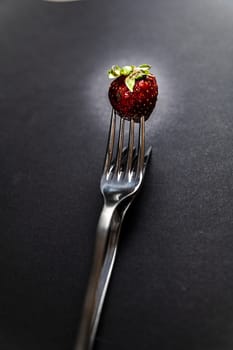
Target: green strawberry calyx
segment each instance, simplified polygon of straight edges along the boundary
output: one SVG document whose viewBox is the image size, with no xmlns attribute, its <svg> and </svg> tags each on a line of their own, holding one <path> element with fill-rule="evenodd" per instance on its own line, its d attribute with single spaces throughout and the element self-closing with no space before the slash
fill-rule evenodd
<svg viewBox="0 0 233 350">
<path fill-rule="evenodd" d="M 143 76 L 152 74 L 150 72 L 151 66 L 147 64 L 142 64 L 138 66 L 131 65 L 131 66 L 126 65 L 121 67 L 117 65 L 113 65 L 111 69 L 108 72 L 108 77 L 111 79 L 116 78 L 120 76 L 126 76 L 125 80 L 125 84 L 132 93 L 134 88 L 136 79 L 142 78 Z"/>
</svg>

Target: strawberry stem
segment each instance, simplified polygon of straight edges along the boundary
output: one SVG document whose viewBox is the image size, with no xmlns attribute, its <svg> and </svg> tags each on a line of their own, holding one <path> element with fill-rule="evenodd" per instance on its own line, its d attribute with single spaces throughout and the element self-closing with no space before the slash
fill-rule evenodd
<svg viewBox="0 0 233 350">
<path fill-rule="evenodd" d="M 150 71 L 151 67 L 150 65 L 146 64 L 142 64 L 138 66 L 131 65 L 130 67 L 129 65 L 121 67 L 117 65 L 113 65 L 111 69 L 109 70 L 108 71 L 108 77 L 111 79 L 116 78 L 120 76 L 126 76 L 125 83 L 128 88 L 132 93 L 135 85 L 135 80 L 140 78 L 146 75 L 151 75 Z"/>
</svg>

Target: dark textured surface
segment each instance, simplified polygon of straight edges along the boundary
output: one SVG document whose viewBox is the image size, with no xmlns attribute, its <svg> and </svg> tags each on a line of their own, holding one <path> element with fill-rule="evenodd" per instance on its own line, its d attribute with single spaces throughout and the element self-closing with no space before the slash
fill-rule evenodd
<svg viewBox="0 0 233 350">
<path fill-rule="evenodd" d="M 62 4 L 31 1 L 0 0 L 0 281 L 0 350 L 72 350 L 89 271 L 97 221 L 102 202 L 99 192 L 99 180 L 104 155 L 110 108 L 107 98 L 108 81 L 104 72 L 114 63 L 127 64 L 151 63 L 160 87 L 157 110 L 147 123 L 147 141 L 153 145 L 153 156 L 142 193 L 127 217 L 123 230 L 117 260 L 97 338 L 96 350 L 158 349 L 163 350 L 231 350 L 233 346 L 233 229 L 232 209 L 233 179 L 232 97 L 233 91 L 233 3 L 226 0 L 192 0 L 98 1 L 90 1 Z"/>
</svg>

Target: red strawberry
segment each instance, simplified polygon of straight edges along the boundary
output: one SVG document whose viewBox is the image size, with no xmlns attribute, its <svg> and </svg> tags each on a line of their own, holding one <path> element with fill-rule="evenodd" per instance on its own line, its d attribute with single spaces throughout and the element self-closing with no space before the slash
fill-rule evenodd
<svg viewBox="0 0 233 350">
<path fill-rule="evenodd" d="M 113 66 L 112 68 L 108 73 L 110 78 L 117 78 L 110 84 L 108 96 L 112 106 L 119 116 L 125 119 L 134 119 L 134 121 L 139 122 L 141 117 L 144 116 L 146 121 L 148 119 L 154 108 L 157 100 L 158 92 L 158 85 L 155 76 L 150 73 L 151 66 L 144 64 L 138 67 L 134 66 L 123 66 L 125 67 Z"/>
</svg>

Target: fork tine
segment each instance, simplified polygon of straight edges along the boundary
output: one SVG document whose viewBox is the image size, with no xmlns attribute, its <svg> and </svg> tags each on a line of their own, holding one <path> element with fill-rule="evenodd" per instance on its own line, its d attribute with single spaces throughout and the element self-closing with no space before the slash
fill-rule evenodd
<svg viewBox="0 0 233 350">
<path fill-rule="evenodd" d="M 144 165 L 145 146 L 145 120 L 144 116 L 140 118 L 139 134 L 138 151 L 137 169 L 137 175 L 139 175 L 142 173 Z"/>
<path fill-rule="evenodd" d="M 130 175 L 129 174 L 132 168 L 133 159 L 134 151 L 134 121 L 132 118 L 130 121 L 129 137 L 128 146 L 128 156 L 126 170 L 126 174 Z"/>
<path fill-rule="evenodd" d="M 145 172 L 147 165 L 151 156 L 152 150 L 152 146 L 148 147 L 148 148 L 145 153 L 144 162 L 144 166 L 143 171 Z"/>
<path fill-rule="evenodd" d="M 128 146 L 127 146 L 123 148 L 122 152 L 121 161 L 121 166 L 120 168 L 123 172 L 125 168 L 126 169 L 128 158 Z M 133 147 L 133 161 L 135 156 L 136 151 L 136 147 Z M 114 169 L 114 161 L 112 161 L 111 165 Z"/>
<path fill-rule="evenodd" d="M 115 110 L 112 109 L 111 115 L 111 119 L 109 131 L 107 147 L 105 160 L 104 167 L 104 174 L 105 174 L 109 171 L 113 153 L 115 136 L 116 120 L 116 114 Z"/>
<path fill-rule="evenodd" d="M 127 145 L 126 152 L 124 155 L 122 162 L 122 166 L 126 169 L 127 169 L 128 155 L 129 148 Z M 128 169 L 132 171 L 134 162 L 136 155 L 136 150 L 137 152 L 135 145 L 132 149 L 132 164 L 131 169 Z"/>
<path fill-rule="evenodd" d="M 122 167 L 125 162 L 126 157 L 127 158 L 128 151 L 128 147 L 124 147 L 122 150 L 121 163 L 121 165 Z"/>
<path fill-rule="evenodd" d="M 118 137 L 118 144 L 116 157 L 117 157 L 116 161 L 115 174 L 119 174 L 121 166 L 122 153 L 124 142 L 124 119 L 122 118 L 120 118 L 119 136 Z"/>
</svg>

